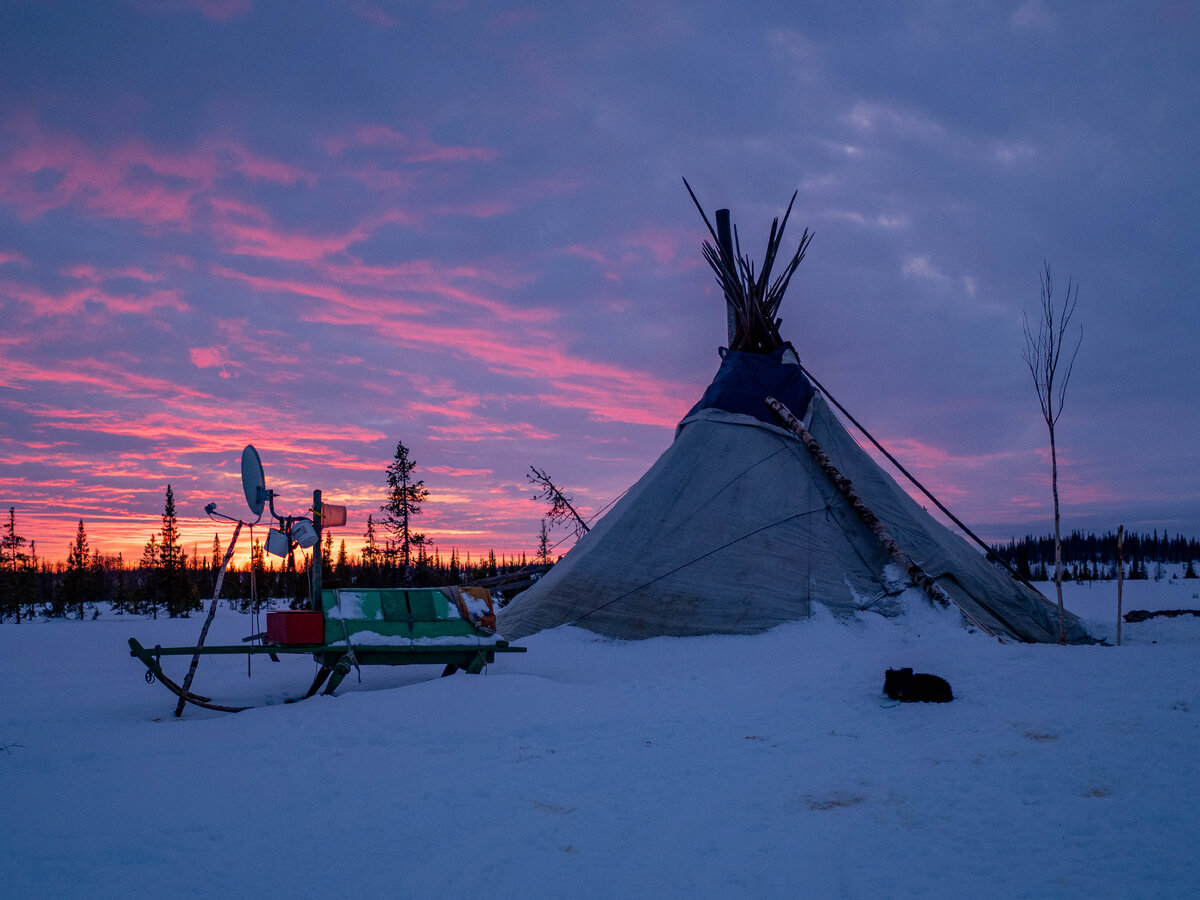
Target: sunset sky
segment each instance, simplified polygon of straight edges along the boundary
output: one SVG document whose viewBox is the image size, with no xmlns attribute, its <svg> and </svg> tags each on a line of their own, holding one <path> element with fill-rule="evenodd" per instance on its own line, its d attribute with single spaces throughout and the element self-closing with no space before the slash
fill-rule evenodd
<svg viewBox="0 0 1200 900">
<path fill-rule="evenodd" d="M 5 0 L 0 16 L 0 500 L 41 555 L 62 559 L 80 518 L 95 549 L 136 562 L 173 485 L 186 546 L 207 553 L 216 530 L 203 505 L 244 516 L 238 469 L 243 445 L 256 444 L 281 512 L 303 512 L 315 487 L 351 512 L 337 537 L 354 549 L 385 491 L 384 469 L 403 440 L 431 494 L 419 524 L 443 553 L 532 553 L 542 512 L 523 476 L 531 464 L 548 470 L 589 514 L 601 510 L 650 467 L 717 369 L 724 305 L 699 249 L 706 232 L 680 180 L 686 177 L 708 209 L 731 207 L 743 247 L 759 258 L 770 223 L 798 188 L 790 247 L 806 226 L 817 235 L 782 307 L 783 329 L 810 370 L 961 517 L 990 539 L 1051 531 L 1048 439 L 1022 353 L 1022 311 L 1036 312 L 1042 260 L 1051 264 L 1059 296 L 1074 277 L 1084 337 L 1059 428 L 1063 528 L 1200 533 L 1200 297 L 1200 7 L 1183 0 L 1060 3 L 542 2 L 327 0 Z"/>
</svg>

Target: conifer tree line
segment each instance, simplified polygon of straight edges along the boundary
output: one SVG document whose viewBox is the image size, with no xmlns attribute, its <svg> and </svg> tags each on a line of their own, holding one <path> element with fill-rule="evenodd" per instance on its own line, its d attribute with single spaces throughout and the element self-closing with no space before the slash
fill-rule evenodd
<svg viewBox="0 0 1200 900">
<path fill-rule="evenodd" d="M 1122 554 L 1128 579 L 1141 579 L 1163 576 L 1157 567 L 1170 564 L 1185 565 L 1185 578 L 1197 577 L 1196 565 L 1200 560 L 1200 541 L 1178 534 L 1173 536 L 1153 530 L 1151 534 L 1125 533 Z M 1115 532 L 1106 532 L 1100 535 L 1076 530 L 1062 537 L 1062 555 L 1064 567 L 1064 580 L 1105 580 L 1116 577 L 1117 539 Z M 1050 535 L 1037 537 L 1028 536 L 992 546 L 994 554 L 1014 568 L 1026 580 L 1045 581 L 1051 579 L 1054 559 L 1054 537 Z"/>
<path fill-rule="evenodd" d="M 130 565 L 120 554 L 104 555 L 90 545 L 84 521 L 80 520 L 65 563 L 51 563 L 37 553 L 36 544 L 20 534 L 15 507 L 9 507 L 0 530 L 0 622 L 19 622 L 35 617 L 84 619 L 97 616 L 102 605 L 114 612 L 150 616 L 185 617 L 203 608 L 203 599 L 211 597 L 225 549 L 220 533 L 214 533 L 210 550 L 202 555 L 194 544 L 191 554 L 181 545 L 172 487 L 167 485 L 160 530 L 150 536 L 137 563 Z M 366 519 L 362 554 L 349 554 L 344 538 L 335 546 L 335 532 L 326 530 L 320 550 L 324 588 L 432 586 L 479 581 L 551 564 L 544 520 L 536 558 L 496 556 L 493 550 L 477 560 L 452 548 L 447 556 L 413 527 L 428 494 L 403 443 L 399 443 L 394 462 L 387 467 L 388 494 L 378 521 L 372 513 Z M 264 553 L 265 524 L 251 530 L 250 563 L 227 568 L 221 597 L 239 611 L 308 606 L 308 553 L 295 550 L 282 560 Z"/>
</svg>

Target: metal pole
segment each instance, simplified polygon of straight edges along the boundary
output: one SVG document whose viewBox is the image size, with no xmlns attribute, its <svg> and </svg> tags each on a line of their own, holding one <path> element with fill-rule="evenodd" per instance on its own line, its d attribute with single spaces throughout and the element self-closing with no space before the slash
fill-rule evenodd
<svg viewBox="0 0 1200 900">
<path fill-rule="evenodd" d="M 1116 641 L 1118 647 L 1122 645 L 1122 614 L 1124 570 L 1123 555 L 1123 525 L 1119 525 L 1117 535 L 1117 568 L 1118 566 Z"/>
<path fill-rule="evenodd" d="M 323 612 L 322 594 L 323 545 L 322 547 L 322 494 L 320 490 L 314 490 L 312 508 L 314 527 L 317 538 L 317 542 L 314 553 L 310 560 L 310 602 L 312 611 Z"/>
</svg>

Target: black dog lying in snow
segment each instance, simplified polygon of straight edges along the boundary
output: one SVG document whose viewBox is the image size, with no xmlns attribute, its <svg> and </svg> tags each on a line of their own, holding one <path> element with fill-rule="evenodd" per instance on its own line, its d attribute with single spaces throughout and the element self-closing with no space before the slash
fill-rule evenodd
<svg viewBox="0 0 1200 900">
<path fill-rule="evenodd" d="M 914 674 L 911 668 L 887 669 L 885 675 L 884 692 L 890 699 L 905 702 L 949 702 L 954 700 L 950 684 L 944 679 L 935 675 L 919 673 Z"/>
</svg>

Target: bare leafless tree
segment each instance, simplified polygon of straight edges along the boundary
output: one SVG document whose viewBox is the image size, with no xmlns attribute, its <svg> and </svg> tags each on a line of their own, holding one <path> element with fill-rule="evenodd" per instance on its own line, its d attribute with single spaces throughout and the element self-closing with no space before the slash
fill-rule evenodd
<svg viewBox="0 0 1200 900">
<path fill-rule="evenodd" d="M 1044 261 L 1040 277 L 1041 289 L 1039 315 L 1036 332 L 1031 326 L 1027 315 L 1023 315 L 1023 329 L 1025 341 L 1022 357 L 1029 367 L 1036 389 L 1042 414 L 1048 429 L 1050 443 L 1055 545 L 1055 581 L 1059 619 L 1059 644 L 1066 644 L 1066 632 L 1062 590 L 1062 564 L 1060 510 L 1057 480 L 1056 425 L 1062 411 L 1066 390 L 1082 339 L 1082 326 L 1068 357 L 1064 357 L 1063 351 L 1069 343 L 1068 329 L 1076 307 L 1078 289 L 1069 276 L 1065 296 L 1061 305 L 1056 306 L 1053 297 L 1053 281 L 1050 265 Z"/>
<path fill-rule="evenodd" d="M 553 482 L 547 473 L 531 465 L 531 472 L 526 475 L 527 481 L 539 488 L 539 493 L 533 498 L 549 501 L 551 505 L 546 517 L 552 521 L 562 521 L 572 525 L 577 538 L 590 530 L 572 504 L 572 498 L 565 495 Z"/>
</svg>

